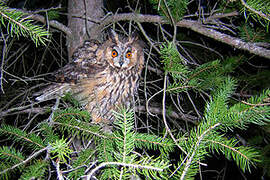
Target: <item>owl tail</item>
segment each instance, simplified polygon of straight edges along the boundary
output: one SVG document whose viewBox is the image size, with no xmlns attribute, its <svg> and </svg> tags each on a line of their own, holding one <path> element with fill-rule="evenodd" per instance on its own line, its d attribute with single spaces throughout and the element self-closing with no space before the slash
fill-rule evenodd
<svg viewBox="0 0 270 180">
<path fill-rule="evenodd" d="M 58 97 L 62 97 L 67 93 L 71 91 L 71 85 L 67 83 L 63 83 L 65 84 L 55 84 L 51 85 L 48 87 L 34 94 L 34 96 L 38 96 L 34 99 L 37 101 L 45 101 L 58 98 Z"/>
</svg>

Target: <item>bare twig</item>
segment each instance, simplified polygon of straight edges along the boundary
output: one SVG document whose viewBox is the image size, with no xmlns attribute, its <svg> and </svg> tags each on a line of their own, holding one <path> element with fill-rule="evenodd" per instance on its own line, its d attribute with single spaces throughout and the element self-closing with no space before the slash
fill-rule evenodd
<svg viewBox="0 0 270 180">
<path fill-rule="evenodd" d="M 256 107 L 259 106 L 270 106 L 270 103 L 264 103 L 260 104 L 262 103 L 254 104 L 248 102 L 242 101 L 241 100 L 242 103 L 247 105 Z"/>
<path fill-rule="evenodd" d="M 64 178 L 62 174 L 62 171 L 60 169 L 60 160 L 58 159 L 57 158 L 56 165 L 57 178 L 58 177 L 57 179 L 62 180 L 64 180 Z"/>
<path fill-rule="evenodd" d="M 60 97 L 57 97 L 56 100 L 55 104 L 52 108 L 52 111 L 49 118 L 48 117 L 48 121 L 49 123 L 53 122 L 54 116 L 55 111 L 57 110 L 60 102 Z"/>
<path fill-rule="evenodd" d="M 195 20 L 188 20 L 184 19 L 176 23 L 176 26 L 190 29 L 198 33 L 216 40 L 229 45 L 238 49 L 244 50 L 257 55 L 265 58 L 270 59 L 270 50 L 267 49 L 259 46 L 258 47 L 256 43 L 246 42 L 240 39 L 212 29 L 205 27 L 204 26 L 204 25 L 199 22 Z M 132 20 L 136 22 L 161 23 L 159 24 L 170 24 L 167 20 L 160 16 L 154 15 L 139 14 L 131 13 L 123 13 L 121 14 L 117 14 L 107 17 L 105 20 L 101 22 L 100 27 L 103 27 L 111 23 L 121 21 Z M 221 16 L 222 15 L 219 16 L 223 18 L 227 17 L 231 17 L 233 15 L 237 15 L 235 12 L 233 13 L 224 14 Z M 212 19 L 210 18 L 210 16 L 208 20 Z"/>
<path fill-rule="evenodd" d="M 188 169 L 189 169 L 190 166 L 194 156 L 195 156 L 197 150 L 201 142 L 206 134 L 213 129 L 220 125 L 220 123 L 218 123 L 212 126 L 204 132 L 203 132 L 201 136 L 199 136 L 194 148 L 193 152 L 190 157 L 189 156 L 188 154 L 187 157 L 189 157 L 189 159 L 187 161 L 184 169 L 182 174 L 180 178 L 180 180 L 184 180 L 186 174 Z"/>
<path fill-rule="evenodd" d="M 198 116 L 199 117 L 201 118 L 200 112 L 198 110 L 191 97 L 190 98 L 189 92 L 186 92 L 187 95 L 189 100 L 191 103 L 194 109 Z"/>
<path fill-rule="evenodd" d="M 196 117 L 191 115 L 185 114 L 180 114 L 174 111 L 170 111 L 170 113 L 166 113 L 166 116 L 169 117 L 177 119 L 182 119 L 191 123 L 196 124 L 196 122 L 200 119 Z M 158 107 L 154 107 L 150 106 L 149 105 L 148 110 L 151 113 L 162 115 L 162 109 Z M 137 111 L 146 111 L 146 107 L 144 106 L 138 106 L 134 109 Z"/>
<path fill-rule="evenodd" d="M 220 32 L 209 28 L 204 27 L 200 22 L 193 20 L 186 20 L 184 19 L 174 24 L 177 26 L 190 29 L 196 32 L 216 40 L 242 50 L 248 51 L 251 53 L 270 59 L 270 50 L 259 46 L 258 47 L 256 43 L 246 42 L 240 39 Z M 117 14 L 109 16 L 101 21 L 97 20 L 95 21 L 100 23 L 100 25 L 96 27 L 96 30 L 103 29 L 106 25 L 120 21 L 126 21 L 145 22 L 152 23 L 169 24 L 170 22 L 162 17 L 162 16 L 131 13 L 120 13 L 122 14 Z M 53 20 L 49 22 L 51 26 L 65 32 L 65 34 L 71 37 L 73 32 L 66 26 L 57 21 Z M 210 21 L 214 19 L 221 18 L 230 17 L 239 14 L 236 12 L 233 12 L 225 14 L 219 14 L 213 15 L 213 17 L 209 16 L 205 21 Z M 43 16 L 36 14 L 32 14 L 29 18 L 39 21 L 46 24 L 46 20 Z M 22 12 L 27 13 L 27 11 L 17 10 Z"/>
<path fill-rule="evenodd" d="M 5 111 L 0 112 L 0 117 L 8 116 L 18 114 L 23 114 L 27 113 L 36 114 L 44 114 L 48 112 L 49 107 L 31 107 L 31 105 L 25 105 L 27 106 L 22 106 L 14 108 L 9 109 Z M 170 111 L 170 113 L 167 113 L 166 116 L 171 117 L 177 119 L 182 119 L 191 123 L 196 124 L 196 121 L 200 120 L 196 117 L 191 115 L 185 114 L 180 114 L 174 111 Z M 160 108 L 151 106 L 148 106 L 148 111 L 151 113 L 162 115 L 162 111 Z M 136 112 L 146 111 L 146 107 L 144 106 L 136 106 L 135 109 Z"/>
<path fill-rule="evenodd" d="M 180 178 L 182 180 L 184 179 L 189 168 L 195 155 L 198 148 L 201 142 L 207 133 L 213 129 L 220 125 L 220 123 L 216 123 L 218 124 L 215 124 L 201 134 L 198 138 L 196 144 L 194 144 L 192 148 L 194 150 L 190 151 L 182 162 L 180 166 L 179 165 L 177 169 L 176 167 L 176 170 L 169 176 L 171 177 L 176 173 L 183 164 L 185 162 L 186 162 L 183 172 Z M 192 152 L 191 156 L 190 154 Z"/>
<path fill-rule="evenodd" d="M 176 23 L 171 13 L 170 8 L 169 8 L 167 3 L 166 0 L 163 0 L 164 3 L 169 14 L 170 19 L 172 24 L 174 28 L 173 38 L 173 42 L 175 45 L 176 41 L 177 29 Z"/>
<path fill-rule="evenodd" d="M 270 50 L 267 49 L 259 46 L 258 47 L 256 43 L 248 42 L 244 42 L 244 41 L 240 39 L 220 32 L 215 30 L 203 27 L 202 24 L 192 20 L 183 20 L 177 23 L 179 26 L 188 28 L 196 32 L 204 35 L 208 37 L 216 40 L 229 45 L 238 49 L 244 50 L 257 55 L 265 58 L 270 59 Z"/>
<path fill-rule="evenodd" d="M 146 108 L 149 113 L 149 109 L 148 111 L 149 107 L 149 103 L 151 100 L 153 98 L 157 95 L 163 92 L 164 90 L 165 89 L 161 89 L 161 90 L 152 95 L 146 102 Z M 181 89 L 193 88 L 191 87 L 193 86 L 182 86 L 173 88 L 169 89 L 166 89 L 166 92 L 175 91 Z"/>
<path fill-rule="evenodd" d="M 164 72 L 160 70 L 149 65 L 147 66 L 147 70 L 154 72 L 158 75 L 162 75 L 163 73 Z"/>
<path fill-rule="evenodd" d="M 0 112 L 0 117 L 11 115 L 17 114 L 30 113 L 34 113 L 43 114 L 47 112 L 47 108 L 49 107 L 37 108 L 32 108 L 33 104 L 29 104 L 29 105 L 17 107 L 8 109 L 8 110 Z"/>
<path fill-rule="evenodd" d="M 137 22 L 137 24 L 139 28 L 143 34 L 144 36 L 151 46 L 152 47 L 160 54 L 160 51 L 151 40 L 147 35 L 142 26 L 141 23 Z"/>
<path fill-rule="evenodd" d="M 204 23 L 207 23 L 217 19 L 226 18 L 230 17 L 239 16 L 239 12 L 235 11 L 229 13 L 223 14 L 225 13 L 218 13 L 208 17 L 208 18 L 205 19 Z"/>
<path fill-rule="evenodd" d="M 164 87 L 163 93 L 162 108 L 163 121 L 166 129 L 166 132 L 168 132 L 170 136 L 175 143 L 178 148 L 183 152 L 186 154 L 187 154 L 185 150 L 180 146 L 175 138 L 172 133 L 167 123 L 166 118 L 166 104 L 165 106 L 166 100 L 166 95 L 167 79 L 167 72 L 165 72 L 164 83 L 163 87 Z"/>
<path fill-rule="evenodd" d="M 121 166 L 136 168 L 142 169 L 146 169 L 158 171 L 163 171 L 164 169 L 152 166 L 143 165 L 133 164 L 126 163 L 116 162 L 106 162 L 102 163 L 91 171 L 87 176 L 85 176 L 87 180 L 90 180 L 92 176 L 93 176 L 96 171 L 106 166 L 114 165 Z"/>
<path fill-rule="evenodd" d="M 4 36 L 2 32 L 1 31 L 1 35 L 4 42 L 2 52 L 2 58 L 1 58 L 2 60 L 0 70 L 0 94 L 1 92 L 4 93 L 3 83 L 4 77 L 3 78 L 4 72 L 4 67 L 6 50 L 7 42 L 6 42 L 7 40 Z"/>
</svg>

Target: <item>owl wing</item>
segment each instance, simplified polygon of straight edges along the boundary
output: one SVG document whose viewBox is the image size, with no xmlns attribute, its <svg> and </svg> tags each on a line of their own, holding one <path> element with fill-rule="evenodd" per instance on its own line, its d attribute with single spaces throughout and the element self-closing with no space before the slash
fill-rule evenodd
<svg viewBox="0 0 270 180">
<path fill-rule="evenodd" d="M 49 77 L 50 80 L 54 82 L 49 86 L 41 91 L 34 94 L 34 96 L 39 96 L 35 98 L 38 101 L 44 101 L 52 99 L 63 96 L 66 93 L 72 91 L 72 88 L 80 81 L 84 79 L 91 78 L 95 77 L 96 74 L 104 70 L 106 65 L 100 61 L 96 54 L 97 51 L 100 46 L 99 42 L 95 40 L 91 40 L 89 41 L 85 41 L 82 47 L 78 48 L 74 53 L 72 57 L 72 62 L 66 65 L 58 70 Z"/>
<path fill-rule="evenodd" d="M 85 41 L 82 47 L 78 48 L 74 53 L 72 57 L 73 61 L 65 66 L 54 73 L 55 81 L 58 82 L 75 83 L 80 80 L 83 79 L 91 77 L 104 69 L 105 64 L 102 63 L 96 55 L 97 51 L 100 46 L 99 42 L 95 40 L 88 40 L 90 41 Z"/>
<path fill-rule="evenodd" d="M 95 74 L 96 74 L 104 70 L 104 65 L 102 64 L 93 64 L 87 60 L 84 60 L 80 62 L 73 62 L 67 65 L 55 72 L 54 77 L 54 81 L 58 83 L 71 83 L 75 84 L 83 79 L 91 78 L 95 76 Z"/>
</svg>

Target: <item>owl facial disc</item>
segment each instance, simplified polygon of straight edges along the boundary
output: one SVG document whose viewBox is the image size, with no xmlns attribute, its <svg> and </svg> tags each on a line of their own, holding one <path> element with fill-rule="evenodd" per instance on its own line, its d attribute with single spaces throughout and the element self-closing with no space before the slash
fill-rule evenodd
<svg viewBox="0 0 270 180">
<path fill-rule="evenodd" d="M 130 58 L 132 57 L 132 53 L 131 48 L 124 48 L 126 49 L 116 46 L 112 48 L 112 57 L 114 66 L 120 68 L 127 68 L 130 62 Z"/>
</svg>

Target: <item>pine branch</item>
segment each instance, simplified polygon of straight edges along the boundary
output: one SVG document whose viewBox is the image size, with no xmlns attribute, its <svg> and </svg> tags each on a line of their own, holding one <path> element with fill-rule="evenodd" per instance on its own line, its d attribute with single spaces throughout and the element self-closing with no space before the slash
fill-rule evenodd
<svg viewBox="0 0 270 180">
<path fill-rule="evenodd" d="M 72 151 L 69 147 L 69 143 L 66 142 L 66 139 L 62 139 L 64 138 L 57 140 L 49 145 L 51 145 L 50 153 L 55 154 L 57 154 L 51 158 L 57 158 L 57 163 L 66 163 L 66 158 L 71 158 L 69 157 L 72 152 Z"/>
<path fill-rule="evenodd" d="M 168 18 L 169 19 L 174 19 L 177 21 L 181 20 L 186 12 L 187 10 L 188 0 L 184 0 L 180 1 L 176 0 L 166 0 L 168 1 L 161 0 L 163 1 L 157 0 L 150 0 L 150 3 L 152 3 L 155 10 L 156 9 L 159 13 L 159 14 L 163 16 Z"/>
<path fill-rule="evenodd" d="M 237 126 L 237 125 L 241 128 L 246 128 L 247 124 L 251 123 L 259 125 L 264 125 L 268 122 L 270 121 L 270 107 L 268 101 L 270 94 L 270 89 L 265 89 L 267 90 L 263 91 L 260 95 L 254 96 L 248 99 L 247 102 L 241 102 L 236 104 L 229 109 L 228 116 L 232 118 L 231 126 Z M 238 119 L 234 118 L 237 117 Z"/>
<path fill-rule="evenodd" d="M 55 117 L 53 122 L 50 123 L 61 127 L 69 132 L 69 134 L 77 134 L 77 135 L 82 134 L 88 136 L 89 136 L 89 134 L 93 135 L 106 141 L 113 140 L 115 141 L 122 140 L 121 136 L 118 133 L 116 136 L 108 135 L 103 134 L 105 133 L 100 132 L 100 129 L 94 126 L 92 128 L 91 125 L 86 121 L 89 121 L 90 117 L 88 112 L 73 108 L 68 108 L 68 109 L 56 111 Z M 162 148 L 162 146 L 165 150 L 167 147 L 169 151 L 172 150 L 173 144 L 171 141 L 166 139 L 160 138 L 158 136 L 143 134 L 137 133 L 139 134 L 134 134 L 134 137 L 130 135 L 130 138 L 134 138 L 135 142 L 135 145 L 139 147 L 147 146 L 147 143 L 149 148 Z M 130 122 L 125 122 L 129 124 L 128 127 L 120 123 L 116 123 L 120 121 L 115 121 L 117 129 L 122 129 L 122 128 L 129 132 L 129 136 L 131 132 L 132 123 Z M 129 113 L 128 117 L 120 115 L 122 114 L 120 113 L 115 113 L 116 117 L 122 119 L 122 118 L 126 119 L 126 120 L 131 118 Z M 122 132 L 125 134 L 128 132 Z M 75 129 L 77 133 L 74 132 Z M 122 121 L 122 120 L 120 122 L 124 123 Z M 80 121 L 77 120 L 80 119 Z"/>
<path fill-rule="evenodd" d="M 191 148 L 193 152 L 192 152 L 191 156 L 189 151 L 189 154 L 185 157 L 188 158 L 185 164 L 185 165 L 184 169 L 180 178 L 182 180 L 184 180 L 185 176 L 186 176 L 187 172 L 190 167 L 194 157 L 197 152 L 196 152 L 200 145 L 203 139 L 210 131 L 214 129 L 218 126 L 220 125 L 220 123 L 216 123 L 218 124 L 215 124 L 201 134 L 198 138 L 196 142 L 197 143 L 193 145 L 195 146 Z"/>
<path fill-rule="evenodd" d="M 115 134 L 116 139 L 115 140 L 117 144 L 117 148 L 118 147 L 120 148 L 116 150 L 119 152 L 119 157 L 116 157 L 118 161 L 123 161 L 121 162 L 126 163 L 130 161 L 133 157 L 129 157 L 134 148 L 135 137 L 135 133 L 132 130 L 133 126 L 133 122 L 132 120 L 134 115 L 133 112 L 129 112 L 124 110 L 123 111 L 119 113 L 115 112 L 114 113 L 117 120 L 116 121 L 114 124 L 119 131 L 118 130 Z"/>
<path fill-rule="evenodd" d="M 160 151 L 164 151 L 168 153 L 168 152 L 172 152 L 175 146 L 175 145 L 173 141 L 169 139 L 165 139 L 162 137 L 157 136 L 155 135 L 145 134 L 137 133 L 135 136 L 135 146 L 138 148 L 144 149 L 142 148 L 152 149 L 154 150 L 159 149 Z"/>
<path fill-rule="evenodd" d="M 94 172 L 103 167 L 111 164 L 120 166 L 120 168 L 110 167 L 112 168 L 107 168 L 102 172 L 101 179 L 108 179 L 106 178 L 118 179 L 127 178 L 131 175 L 136 174 L 134 169 L 143 169 L 137 173 L 147 176 L 149 170 L 156 170 L 155 166 L 159 168 L 164 169 L 168 167 L 168 160 L 160 160 L 161 156 L 156 159 L 149 157 L 139 156 L 138 153 L 133 153 L 137 143 L 138 148 L 146 147 L 149 149 L 154 148 L 158 148 L 164 152 L 168 152 L 170 148 L 168 145 L 170 141 L 166 139 L 162 140 L 162 138 L 154 139 L 154 137 L 146 134 L 142 134 L 134 132 L 134 115 L 132 111 L 124 110 L 124 109 L 117 113 L 115 112 L 116 119 L 114 123 L 115 130 L 112 134 L 112 138 L 104 139 L 100 139 L 97 149 L 98 153 L 98 158 L 101 163 L 99 166 L 92 170 L 88 176 L 90 178 Z M 152 177 L 158 177 L 158 173 L 152 172 Z M 145 136 L 146 140 L 142 140 Z"/>
<path fill-rule="evenodd" d="M 0 171 L 2 171 L 11 167 L 15 164 L 17 164 L 23 161 L 24 161 L 25 157 L 24 156 L 21 152 L 16 149 L 12 147 L 3 146 L 1 147 L 0 148 L 0 161 L 1 159 L 0 167 Z M 8 171 L 5 172 L 3 172 L 0 176 L 0 178 L 5 179 L 4 177 L 6 177 L 6 179 L 10 179 L 8 178 L 12 172 Z M 21 171 L 23 168 L 23 166 L 21 166 L 17 168 Z"/>
<path fill-rule="evenodd" d="M 20 36 L 29 37 L 34 41 L 36 45 L 42 44 L 46 46 L 45 42 L 49 40 L 48 39 L 49 33 L 40 26 L 32 24 L 32 20 L 29 19 L 29 17 L 24 17 L 25 14 L 21 12 L 17 11 L 9 11 L 8 8 L 0 4 L 0 12 L 1 22 L 5 27 L 5 21 L 7 21 L 7 30 L 12 37 L 14 33 L 18 38 Z"/>
<path fill-rule="evenodd" d="M 5 161 L 18 161 L 20 162 L 24 160 L 26 158 L 21 154 L 23 153 L 19 152 L 15 149 L 11 147 L 2 146 L 4 147 L 0 147 L 0 159 L 5 159 Z"/>
<path fill-rule="evenodd" d="M 72 169 L 65 171 L 62 172 L 65 173 L 69 173 L 68 176 L 69 179 L 77 179 L 81 176 L 86 172 L 88 172 L 87 167 L 90 166 L 89 168 L 93 168 L 91 167 L 95 164 L 94 162 L 96 157 L 95 156 L 96 150 L 94 149 L 88 148 L 83 150 L 78 154 L 78 158 L 74 160 L 73 159 L 72 165 Z"/>
<path fill-rule="evenodd" d="M 31 148 L 36 149 L 40 149 L 45 147 L 45 146 L 41 138 L 35 134 L 31 133 L 32 134 L 26 134 L 28 133 L 24 131 L 14 127 L 7 125 L 2 125 L 2 127 L 0 129 L 0 134 L 8 136 L 8 138 L 14 140 L 15 142 L 19 142 L 22 143 L 21 139 L 23 142 L 27 142 L 27 145 Z"/>
<path fill-rule="evenodd" d="M 16 168 L 22 165 L 27 163 L 35 157 L 42 153 L 43 151 L 48 150 L 48 147 L 44 147 L 46 148 L 41 149 L 33 154 L 23 161 L 22 161 L 19 163 L 15 165 L 0 172 L 0 174 L 2 174 L 6 173 L 6 172 Z"/>
<path fill-rule="evenodd" d="M 207 154 L 208 154 L 207 149 L 214 150 L 217 152 L 222 152 L 227 159 L 233 159 L 236 163 L 243 171 L 248 170 L 250 171 L 250 165 L 254 165 L 254 163 L 258 161 L 259 153 L 255 148 L 241 146 L 237 147 L 237 141 L 234 139 L 227 140 L 224 136 L 227 128 L 234 129 L 232 128 L 242 127 L 249 122 L 252 122 L 252 120 L 245 120 L 245 123 L 239 122 L 236 123 L 236 121 L 240 121 L 242 117 L 246 117 L 243 119 L 252 119 L 252 117 L 244 116 L 245 112 L 241 112 L 239 117 L 238 113 L 242 110 L 239 107 L 238 111 L 235 105 L 233 109 L 231 109 L 228 104 L 228 100 L 230 96 L 234 91 L 236 84 L 235 80 L 230 78 L 226 78 L 222 84 L 213 92 L 212 97 L 210 101 L 206 106 L 203 121 L 199 125 L 190 132 L 189 136 L 187 141 L 183 142 L 180 141 L 180 145 L 185 148 L 186 152 L 189 152 L 183 160 L 181 156 L 180 158 L 181 162 L 176 169 L 171 175 L 172 176 L 175 174 L 179 175 L 181 179 L 187 178 L 188 179 L 192 177 L 197 173 L 198 169 L 196 161 L 202 161 Z M 254 98 L 258 103 L 267 97 L 268 92 L 265 92 L 259 97 Z M 234 115 L 230 115 L 231 113 L 235 113 Z M 216 131 L 223 132 L 222 134 Z M 249 111 L 247 109 L 246 113 Z M 184 163 L 186 165 L 183 167 Z M 266 108 L 265 106 L 262 107 Z"/>
<path fill-rule="evenodd" d="M 45 20 L 47 19 L 43 16 L 38 14 L 36 14 L 36 12 L 27 11 L 18 9 L 14 9 L 17 11 L 19 11 L 28 15 L 29 17 L 30 18 L 36 21 L 40 22 L 44 24 L 49 23 L 50 26 L 62 31 L 63 32 L 69 37 L 71 38 L 72 37 L 72 33 L 70 28 L 69 28 L 65 25 L 56 20 Z M 12 8 L 11 10 L 13 10 Z"/>
<path fill-rule="evenodd" d="M 99 137 L 106 139 L 109 138 L 99 133 L 97 133 L 97 132 L 85 127 L 86 126 L 78 126 L 70 124 L 57 122 L 52 122 L 52 124 L 53 124 L 61 126 L 67 130 L 68 130 L 67 128 L 71 129 L 70 130 L 71 133 L 72 131 L 72 129 L 91 134 L 96 136 Z M 88 125 L 89 127 L 89 124 Z"/>
<path fill-rule="evenodd" d="M 44 161 L 38 161 L 34 163 L 25 169 L 24 169 L 23 173 L 20 177 L 20 180 L 39 179 L 44 179 L 45 177 L 44 178 L 45 173 L 47 170 L 48 162 Z"/>
<path fill-rule="evenodd" d="M 270 20 L 270 16 L 269 14 L 265 14 L 265 13 L 259 10 L 255 10 L 257 9 L 252 8 L 252 6 L 248 5 L 248 3 L 243 0 L 240 0 L 242 5 L 251 12 L 268 21 L 269 24 Z M 267 3 L 266 5 L 264 1 L 260 1 L 256 0 L 256 2 L 252 1 L 250 1 L 249 0 L 250 4 L 256 3 L 259 7 L 256 7 L 262 9 L 267 9 L 267 7 L 270 12 L 270 4 L 266 2 Z"/>
<path fill-rule="evenodd" d="M 247 169 L 250 173 L 251 171 L 250 166 L 252 165 L 254 166 L 256 161 L 257 163 L 260 156 L 260 155 L 256 149 L 251 147 L 245 146 L 239 146 L 237 147 L 238 142 L 235 138 L 227 139 L 218 134 L 214 140 L 210 139 L 206 141 L 210 141 L 210 148 L 209 148 L 213 153 L 215 149 L 215 151 L 218 152 L 222 152 L 225 156 L 226 158 L 230 160 L 232 159 L 242 170 L 244 173 Z"/>
</svg>

